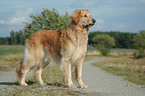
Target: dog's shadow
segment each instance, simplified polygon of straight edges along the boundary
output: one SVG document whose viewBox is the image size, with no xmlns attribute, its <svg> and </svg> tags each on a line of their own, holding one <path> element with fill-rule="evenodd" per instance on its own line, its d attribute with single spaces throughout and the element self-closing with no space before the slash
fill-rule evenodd
<svg viewBox="0 0 145 96">
<path fill-rule="evenodd" d="M 8 86 L 13 85 L 20 86 L 19 82 L 0 82 L 0 85 L 4 85 Z M 62 87 L 66 88 L 67 86 L 60 83 L 45 83 L 49 86 L 51 86 Z M 29 85 L 38 84 L 36 82 L 32 81 L 27 81 L 26 83 Z"/>
<path fill-rule="evenodd" d="M 19 85 L 19 82 L 0 82 L 0 85 Z"/>
</svg>

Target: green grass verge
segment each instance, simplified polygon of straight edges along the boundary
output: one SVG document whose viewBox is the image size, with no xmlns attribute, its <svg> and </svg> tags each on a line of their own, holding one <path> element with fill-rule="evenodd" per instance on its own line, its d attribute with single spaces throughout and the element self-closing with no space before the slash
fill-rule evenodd
<svg viewBox="0 0 145 96">
<path fill-rule="evenodd" d="M 0 49 L 0 57 L 1 55 L 14 54 L 23 53 L 25 51 L 22 49 Z"/>
<path fill-rule="evenodd" d="M 23 53 L 24 51 L 24 46 L 12 46 L 6 45 L 8 46 L 0 46 L 0 57 L 1 55 L 14 54 Z"/>
<path fill-rule="evenodd" d="M 107 60 L 93 63 L 93 65 L 98 67 L 110 73 L 112 73 L 119 76 L 122 76 L 124 79 L 136 84 L 145 85 L 145 71 L 144 67 L 145 63 L 143 61 L 145 60 L 135 60 L 131 59 L 127 58 L 129 59 L 125 58 L 126 59 L 122 58 L 123 59 L 118 58 L 118 59 Z"/>
</svg>

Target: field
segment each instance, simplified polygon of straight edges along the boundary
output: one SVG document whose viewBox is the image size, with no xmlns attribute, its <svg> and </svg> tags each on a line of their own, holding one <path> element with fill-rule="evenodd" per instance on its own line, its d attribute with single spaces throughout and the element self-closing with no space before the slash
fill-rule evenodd
<svg viewBox="0 0 145 96">
<path fill-rule="evenodd" d="M 120 57 L 129 56 L 133 56 L 133 53 L 137 51 L 133 49 L 111 49 L 109 54 L 108 57 Z M 94 56 L 98 56 L 96 57 L 100 56 L 103 57 L 99 54 L 101 53 L 95 49 L 90 49 L 87 51 L 87 55 L 91 56 L 89 55 Z"/>
<path fill-rule="evenodd" d="M 16 67 L 20 61 L 23 56 L 24 48 L 24 46 L 0 46 L 0 70 L 8 70 Z"/>
<path fill-rule="evenodd" d="M 131 82 L 136 84 L 145 85 L 145 58 L 141 59 L 134 59 L 127 57 L 123 57 L 119 58 L 112 58 L 112 59 L 99 62 L 94 63 L 92 64 L 108 72 L 112 73 L 116 75 L 121 76 L 125 79 Z"/>
</svg>

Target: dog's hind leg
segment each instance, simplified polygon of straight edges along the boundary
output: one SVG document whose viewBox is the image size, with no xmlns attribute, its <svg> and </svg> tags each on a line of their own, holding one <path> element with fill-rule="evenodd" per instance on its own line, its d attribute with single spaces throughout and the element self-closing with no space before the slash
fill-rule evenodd
<svg viewBox="0 0 145 96">
<path fill-rule="evenodd" d="M 42 71 L 44 69 L 40 68 L 37 68 L 35 72 L 37 82 L 38 80 L 40 84 L 44 86 L 44 85 L 48 85 L 45 83 L 44 83 L 41 77 Z"/>
<path fill-rule="evenodd" d="M 22 85 L 27 86 L 27 82 L 26 84 L 25 79 L 27 72 L 31 69 L 21 69 L 20 82 L 18 82 Z"/>
<path fill-rule="evenodd" d="M 36 80 L 38 82 L 43 86 L 47 85 L 48 84 L 44 83 L 41 77 L 42 73 L 42 70 L 49 64 L 48 59 L 43 60 L 45 61 L 42 60 L 42 63 L 41 61 L 35 72 Z"/>
</svg>

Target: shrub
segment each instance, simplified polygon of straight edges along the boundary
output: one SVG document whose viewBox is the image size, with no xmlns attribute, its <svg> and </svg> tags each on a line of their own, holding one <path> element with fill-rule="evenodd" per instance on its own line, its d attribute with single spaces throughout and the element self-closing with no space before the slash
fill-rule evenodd
<svg viewBox="0 0 145 96">
<path fill-rule="evenodd" d="M 107 56 L 110 52 L 110 50 L 106 48 L 101 49 L 99 50 L 101 55 L 103 56 Z"/>
<path fill-rule="evenodd" d="M 115 39 L 109 35 L 105 34 L 104 35 L 102 34 L 98 35 L 97 34 L 94 38 L 93 36 L 93 40 L 96 44 L 97 49 L 100 51 L 101 55 L 106 56 L 110 53 L 110 52 L 109 48 L 115 45 Z"/>
<path fill-rule="evenodd" d="M 136 35 L 133 40 L 134 42 L 134 46 L 138 51 L 139 52 L 132 54 L 135 56 L 133 57 L 137 59 L 145 57 L 145 30 L 139 31 L 139 34 Z"/>
</svg>

